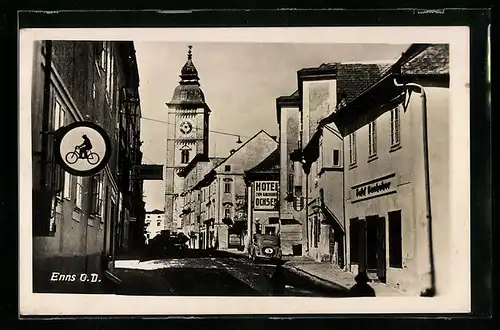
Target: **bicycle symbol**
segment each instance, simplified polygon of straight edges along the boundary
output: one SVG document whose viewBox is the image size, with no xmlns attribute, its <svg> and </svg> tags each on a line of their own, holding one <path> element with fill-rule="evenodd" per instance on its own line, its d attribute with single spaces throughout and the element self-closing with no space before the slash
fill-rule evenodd
<svg viewBox="0 0 500 330">
<path fill-rule="evenodd" d="M 74 151 L 71 151 L 67 153 L 65 157 L 66 161 L 70 164 L 74 164 L 80 159 L 86 159 L 89 164 L 94 165 L 98 163 L 100 159 L 99 155 L 97 153 L 93 152 L 86 153 L 86 155 L 82 156 L 80 156 L 80 152 L 78 151 L 79 147 L 80 146 L 76 146 Z"/>
</svg>

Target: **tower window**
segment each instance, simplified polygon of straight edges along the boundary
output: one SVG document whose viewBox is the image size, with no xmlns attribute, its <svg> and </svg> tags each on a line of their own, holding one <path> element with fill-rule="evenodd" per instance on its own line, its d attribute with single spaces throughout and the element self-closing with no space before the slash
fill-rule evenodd
<svg viewBox="0 0 500 330">
<path fill-rule="evenodd" d="M 231 184 L 230 182 L 226 182 L 224 185 L 224 192 L 226 193 L 230 193 L 231 191 Z"/>
<path fill-rule="evenodd" d="M 189 150 L 188 150 L 184 149 L 186 150 L 181 150 L 181 163 L 183 164 L 187 164 L 189 161 Z"/>
</svg>

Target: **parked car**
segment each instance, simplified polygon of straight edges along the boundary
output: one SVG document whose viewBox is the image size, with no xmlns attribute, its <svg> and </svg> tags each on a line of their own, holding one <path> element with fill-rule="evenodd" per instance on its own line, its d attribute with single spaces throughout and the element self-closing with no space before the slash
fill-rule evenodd
<svg viewBox="0 0 500 330">
<path fill-rule="evenodd" d="M 249 247 L 249 258 L 253 261 L 260 259 L 276 261 L 280 261 L 282 258 L 282 254 L 279 236 L 274 235 L 258 234 L 254 234 L 251 243 Z"/>
<path fill-rule="evenodd" d="M 156 236 L 151 240 L 149 245 L 150 251 L 156 254 L 162 254 L 160 255 L 186 251 L 187 247 L 186 243 L 190 240 L 182 233 L 174 233 L 164 230 L 160 234 Z"/>
</svg>

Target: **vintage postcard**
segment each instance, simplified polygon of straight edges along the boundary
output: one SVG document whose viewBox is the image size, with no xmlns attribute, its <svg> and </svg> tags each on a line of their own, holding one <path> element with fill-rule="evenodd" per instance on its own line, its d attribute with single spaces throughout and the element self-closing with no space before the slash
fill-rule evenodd
<svg viewBox="0 0 500 330">
<path fill-rule="evenodd" d="M 20 311 L 22 315 L 143 315 L 399 313 L 449 313 L 470 311 L 469 124 L 469 32 L 467 27 L 310 27 L 302 28 L 29 29 L 20 31 L 20 178 Z"/>
</svg>

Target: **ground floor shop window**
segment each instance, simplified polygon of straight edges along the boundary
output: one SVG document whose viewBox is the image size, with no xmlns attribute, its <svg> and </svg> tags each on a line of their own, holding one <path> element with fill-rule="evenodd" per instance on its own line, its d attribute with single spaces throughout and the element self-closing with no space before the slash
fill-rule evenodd
<svg viewBox="0 0 500 330">
<path fill-rule="evenodd" d="M 401 215 L 401 211 L 396 211 L 394 212 L 389 212 L 389 253 L 390 267 L 397 268 L 402 268 L 402 232 Z"/>
</svg>

